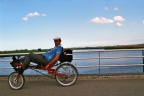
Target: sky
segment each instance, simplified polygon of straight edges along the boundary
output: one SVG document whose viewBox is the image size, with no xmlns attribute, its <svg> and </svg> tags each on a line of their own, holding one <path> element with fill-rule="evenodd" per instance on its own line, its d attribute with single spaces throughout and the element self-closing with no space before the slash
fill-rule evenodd
<svg viewBox="0 0 144 96">
<path fill-rule="evenodd" d="M 104 46 L 123 45 L 136 44 L 140 44 L 144 43 L 144 0 L 0 0 L 0 51 L 8 50 L 35 49 L 41 48 L 42 49 L 48 49 L 54 47 L 53 37 L 61 37 L 62 41 L 62 45 L 64 48 L 79 47 L 91 47 Z"/>
</svg>

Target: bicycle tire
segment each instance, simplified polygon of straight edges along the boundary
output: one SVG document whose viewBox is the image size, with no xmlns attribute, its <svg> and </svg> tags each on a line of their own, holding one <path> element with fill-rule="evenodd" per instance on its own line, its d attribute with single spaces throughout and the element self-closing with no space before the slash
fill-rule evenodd
<svg viewBox="0 0 144 96">
<path fill-rule="evenodd" d="M 69 64 L 63 64 L 59 66 L 58 67 L 56 70 L 56 74 L 66 74 L 66 76 L 63 76 L 55 75 L 55 80 L 56 78 L 57 83 L 63 86 L 70 86 L 74 84 L 77 80 L 78 76 L 78 72 L 76 68 L 76 67 L 71 64 L 67 63 Z"/>
<path fill-rule="evenodd" d="M 9 75 L 8 82 L 9 86 L 13 89 L 15 90 L 19 90 L 20 89 L 24 86 L 25 82 L 24 76 L 21 74 L 17 72 L 13 72 Z M 18 77 L 18 75 L 19 75 L 19 76 Z"/>
</svg>

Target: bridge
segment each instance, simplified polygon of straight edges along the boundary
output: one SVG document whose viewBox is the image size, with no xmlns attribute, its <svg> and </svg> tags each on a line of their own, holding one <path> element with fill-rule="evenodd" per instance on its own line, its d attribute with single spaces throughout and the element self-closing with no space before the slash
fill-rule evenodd
<svg viewBox="0 0 144 96">
<path fill-rule="evenodd" d="M 0 76 L 0 96 L 27 96 L 48 96 L 46 95 L 53 96 L 144 96 L 144 73 L 143 75 L 144 69 L 144 49 L 124 49 L 120 50 L 100 50 L 78 51 L 74 51 L 75 53 L 86 52 L 98 52 L 99 57 L 79 58 L 74 58 L 74 60 L 97 60 L 99 61 L 97 65 L 89 66 L 77 66 L 76 64 L 76 67 L 81 69 L 86 68 L 99 68 L 99 72 L 98 74 L 88 75 L 81 75 L 79 76 L 77 81 L 74 85 L 67 87 L 63 87 L 58 84 L 57 83 L 53 78 L 42 77 L 36 76 L 26 76 L 26 81 L 24 87 L 20 90 L 13 90 L 9 87 L 8 82 L 8 76 Z M 140 73 L 119 74 L 118 75 L 112 74 L 107 75 L 99 74 L 101 70 L 100 68 L 103 67 L 122 67 L 124 66 L 141 66 L 143 67 L 143 71 Z M 120 59 L 123 58 L 140 58 L 142 59 L 142 63 L 138 64 L 112 64 L 105 65 L 101 64 L 101 61 L 107 59 Z M 136 55 L 130 56 L 118 56 L 110 57 L 112 56 L 106 57 L 101 57 L 101 53 L 106 52 L 120 52 L 123 51 L 140 51 L 142 55 L 138 56 L 134 56 Z M 25 54 L 1 54 L 1 56 L 24 55 Z M 7 70 L 12 69 L 9 67 L 2 67 L 4 68 L 0 68 L 0 70 Z M 0 62 L 9 62 L 12 60 L 0 60 Z M 39 54 L 41 53 L 36 53 Z"/>
</svg>

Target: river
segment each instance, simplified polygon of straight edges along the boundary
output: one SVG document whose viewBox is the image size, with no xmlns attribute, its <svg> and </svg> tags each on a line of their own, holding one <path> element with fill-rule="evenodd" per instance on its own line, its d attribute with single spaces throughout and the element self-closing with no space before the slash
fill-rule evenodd
<svg viewBox="0 0 144 96">
<path fill-rule="evenodd" d="M 118 67 L 102 67 L 86 68 L 77 68 L 80 75 L 81 74 L 118 74 L 116 73 L 120 74 L 135 73 L 143 73 L 143 66 L 131 66 L 125 67 L 127 66 L 120 67 L 116 66 Z M 119 65 L 126 64 L 143 64 L 143 58 L 121 58 L 119 59 L 103 59 L 83 60 L 73 60 L 72 63 L 73 65 L 78 66 L 89 66 L 102 65 L 116 65 L 121 64 Z M 96 58 L 100 56 L 101 57 L 110 57 L 127 56 L 142 56 L 142 52 L 141 50 L 137 50 L 135 51 L 121 51 L 99 52 L 79 52 L 75 51 L 73 54 L 73 58 Z M 10 62 L 0 62 L 0 75 L 8 75 L 15 70 L 11 69 L 4 69 L 2 68 L 10 67 L 12 66 L 8 63 Z M 25 71 L 24 74 L 29 75 L 34 75 L 39 74 L 34 71 L 29 69 Z M 11 57 L 3 57 L 5 58 L 0 58 L 0 60 L 11 60 Z M 43 72 L 46 74 L 47 74 L 47 72 Z"/>
</svg>

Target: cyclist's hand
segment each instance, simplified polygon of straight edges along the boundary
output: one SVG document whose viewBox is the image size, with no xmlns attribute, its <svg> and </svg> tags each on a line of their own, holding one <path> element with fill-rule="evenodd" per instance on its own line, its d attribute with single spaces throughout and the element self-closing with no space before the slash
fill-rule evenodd
<svg viewBox="0 0 144 96">
<path fill-rule="evenodd" d="M 45 69 L 50 70 L 48 69 L 52 69 L 50 68 L 54 66 L 53 65 L 58 61 L 60 55 L 58 54 L 57 53 L 53 60 L 50 61 L 45 67 Z"/>
</svg>

